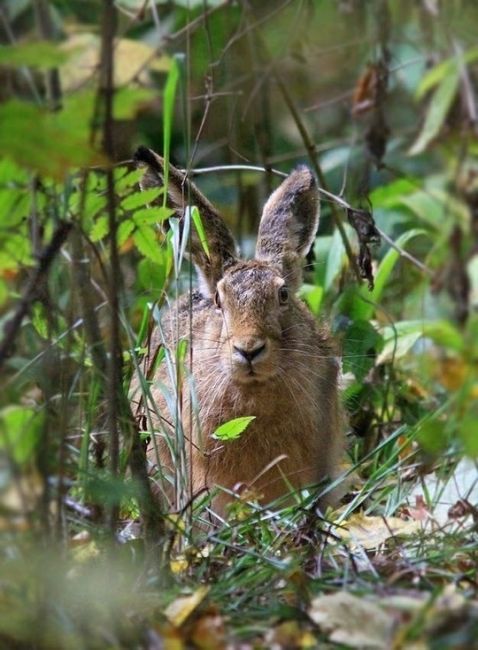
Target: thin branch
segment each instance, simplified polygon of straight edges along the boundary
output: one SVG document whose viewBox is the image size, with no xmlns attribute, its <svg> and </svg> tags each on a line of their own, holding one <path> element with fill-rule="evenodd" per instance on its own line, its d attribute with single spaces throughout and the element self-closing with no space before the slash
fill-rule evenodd
<svg viewBox="0 0 478 650">
<path fill-rule="evenodd" d="M 38 30 L 42 38 L 51 42 L 55 42 L 55 27 L 52 20 L 50 8 L 48 0 L 34 0 L 33 4 L 34 6 L 37 25 Z M 58 68 L 52 68 L 46 71 L 46 81 L 47 95 L 50 109 L 55 111 L 61 109 L 62 99 L 62 93 L 59 72 Z"/>
<path fill-rule="evenodd" d="M 24 77 L 27 84 L 30 88 L 32 95 L 37 103 L 41 105 L 42 100 L 39 92 L 37 88 L 32 74 L 30 70 L 27 66 L 21 66 L 20 70 Z M 17 40 L 12 30 L 4 10 L 0 5 L 0 22 L 2 25 L 8 41 L 13 45 L 17 44 Z"/>
<path fill-rule="evenodd" d="M 190 22 L 173 34 L 165 35 L 154 49 L 150 56 L 145 60 L 137 70 L 134 76 L 138 77 L 161 52 L 162 52 L 166 45 L 184 36 L 188 36 L 203 24 L 204 19 L 210 16 L 220 10 L 232 4 L 232 0 L 224 0 L 224 2 L 212 6 Z"/>
<path fill-rule="evenodd" d="M 192 176 L 211 173 L 234 171 L 247 171 L 268 172 L 282 178 L 287 178 L 288 174 L 273 168 L 252 165 L 238 164 L 233 165 L 206 167 L 189 170 L 189 175 Z M 376 228 L 382 238 L 404 258 L 430 277 L 434 275 L 433 271 L 422 262 L 402 248 L 381 229 L 376 226 Z M 341 197 L 330 192 L 322 187 L 319 187 L 319 193 L 328 199 L 346 210 L 355 210 L 351 204 Z"/>
<path fill-rule="evenodd" d="M 109 439 L 109 451 L 110 469 L 113 480 L 119 476 L 119 453 L 120 449 L 119 430 L 120 405 L 122 386 L 122 361 L 119 328 L 119 281 L 120 277 L 119 258 L 117 246 L 117 225 L 115 204 L 114 181 L 113 169 L 109 166 L 106 171 L 106 189 L 109 236 L 110 267 L 109 271 L 108 294 L 110 313 L 110 332 L 107 392 L 107 404 Z M 113 119 L 114 85 L 114 40 L 117 23 L 117 13 L 113 0 L 104 0 L 101 31 L 102 37 L 100 67 L 100 91 L 101 105 L 104 112 L 103 131 L 103 148 L 109 160 L 113 160 L 114 150 Z M 119 503 L 114 503 L 110 506 L 108 515 L 110 531 L 114 538 L 119 512 Z"/>
<path fill-rule="evenodd" d="M 32 304 L 38 298 L 38 290 L 46 276 L 54 259 L 67 238 L 72 226 L 71 223 L 61 221 L 56 229 L 50 242 L 45 248 L 39 257 L 37 266 L 31 278 L 12 318 L 5 324 L 5 332 L 3 340 L 0 345 L 0 368 L 11 353 L 13 348 L 14 342 L 18 334 L 23 321 L 29 310 Z"/>
</svg>

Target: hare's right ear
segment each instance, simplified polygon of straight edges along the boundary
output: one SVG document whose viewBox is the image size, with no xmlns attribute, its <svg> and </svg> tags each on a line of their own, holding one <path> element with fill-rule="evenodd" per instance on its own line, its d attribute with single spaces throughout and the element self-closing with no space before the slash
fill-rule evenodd
<svg viewBox="0 0 478 650">
<path fill-rule="evenodd" d="M 268 262 L 277 268 L 293 291 L 298 290 L 302 279 L 302 271 L 303 259 L 307 254 L 314 240 L 318 226 L 320 201 L 316 181 L 310 169 L 305 166 L 300 166 L 292 172 L 272 194 L 264 207 L 259 229 L 256 251 L 256 259 Z"/>
<path fill-rule="evenodd" d="M 168 206 L 175 210 L 176 216 L 183 222 L 185 209 L 188 205 L 198 207 L 207 240 L 209 256 L 205 252 L 204 247 L 194 226 L 191 226 L 190 233 L 191 240 L 190 245 L 191 256 L 198 272 L 202 293 L 209 296 L 214 295 L 217 283 L 222 277 L 225 270 L 237 261 L 234 240 L 230 231 L 222 218 L 216 210 L 191 181 L 187 180 L 186 176 L 169 164 L 167 189 L 168 195 Z M 139 167 L 144 167 L 145 171 L 141 183 L 142 189 L 164 185 L 164 160 L 153 151 L 145 147 L 139 147 L 134 156 Z"/>
</svg>

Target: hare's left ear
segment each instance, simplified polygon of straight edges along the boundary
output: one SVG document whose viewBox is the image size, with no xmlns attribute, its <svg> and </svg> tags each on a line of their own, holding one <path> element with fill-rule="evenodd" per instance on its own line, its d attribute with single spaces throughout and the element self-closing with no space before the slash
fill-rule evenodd
<svg viewBox="0 0 478 650">
<path fill-rule="evenodd" d="M 168 170 L 167 195 L 167 205 L 174 210 L 175 214 L 180 220 L 181 233 L 183 228 L 185 210 L 188 205 L 196 206 L 199 211 L 210 254 L 206 253 L 204 245 L 199 234 L 193 226 L 190 231 L 190 252 L 199 276 L 201 292 L 207 296 L 211 296 L 215 293 L 217 283 L 222 277 L 225 270 L 236 262 L 236 246 L 230 230 L 216 209 L 186 176 L 170 164 Z M 165 173 L 164 160 L 153 151 L 145 147 L 140 147 L 136 152 L 134 158 L 138 166 L 144 168 L 145 172 L 141 182 L 142 189 L 164 186 Z"/>
<path fill-rule="evenodd" d="M 314 240 L 318 226 L 320 205 L 317 185 L 311 170 L 305 166 L 301 166 L 290 174 L 268 200 L 264 208 L 260 224 L 256 249 L 256 259 L 266 261 L 278 267 L 292 290 L 298 290 L 302 279 L 302 269 L 303 259 L 307 254 Z"/>
</svg>

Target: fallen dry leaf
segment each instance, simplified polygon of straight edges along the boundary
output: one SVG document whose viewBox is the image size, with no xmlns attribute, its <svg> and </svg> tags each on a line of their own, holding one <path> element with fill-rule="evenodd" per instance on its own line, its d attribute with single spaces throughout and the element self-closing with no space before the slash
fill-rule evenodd
<svg viewBox="0 0 478 650">
<path fill-rule="evenodd" d="M 376 650 L 387 650 L 392 647 L 392 639 L 394 623 L 394 619 L 376 604 L 362 597 L 358 597 L 346 592 L 338 592 L 334 594 L 316 597 L 312 602 L 308 613 L 310 617 L 329 637 L 330 641 L 347 645 L 353 648 L 368 648 Z"/>
<path fill-rule="evenodd" d="M 351 548 L 360 547 L 369 550 L 379 546 L 391 537 L 398 536 L 411 535 L 421 529 L 419 521 L 405 520 L 395 517 L 388 517 L 368 516 L 361 513 L 357 513 L 341 524 L 335 531 L 342 539 L 349 543 Z"/>
<path fill-rule="evenodd" d="M 265 637 L 266 647 L 271 648 L 291 648 L 304 649 L 317 647 L 317 641 L 310 631 L 302 629 L 298 621 L 285 621 L 268 631 Z"/>
<path fill-rule="evenodd" d="M 209 612 L 199 618 L 194 623 L 190 636 L 196 647 L 202 650 L 223 650 L 226 646 L 226 634 L 223 619 L 219 613 Z"/>
<path fill-rule="evenodd" d="M 201 586 L 190 595 L 179 597 L 168 606 L 165 611 L 165 615 L 174 626 L 180 627 L 191 614 L 202 602 L 209 591 L 209 587 L 205 586 Z"/>
</svg>

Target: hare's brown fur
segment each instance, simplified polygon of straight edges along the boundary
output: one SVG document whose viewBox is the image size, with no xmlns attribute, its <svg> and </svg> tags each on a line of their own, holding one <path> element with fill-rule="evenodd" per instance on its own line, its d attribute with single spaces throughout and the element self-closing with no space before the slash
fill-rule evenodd
<svg viewBox="0 0 478 650">
<path fill-rule="evenodd" d="M 288 177 L 266 204 L 261 222 L 255 260 L 243 261 L 236 257 L 229 231 L 215 210 L 190 183 L 191 204 L 198 205 L 209 242 L 210 259 L 192 234 L 191 253 L 202 278 L 202 288 L 182 298 L 171 306 L 153 333 L 150 345 L 152 351 L 165 344 L 173 353 L 180 339 L 189 340 L 190 349 L 186 361 L 194 381 L 195 405 L 191 404 L 190 391 L 183 387 L 179 408 L 185 441 L 187 467 L 190 474 L 192 494 L 221 486 L 232 492 L 239 485 L 250 488 L 266 504 L 295 488 L 312 486 L 336 474 L 343 442 L 337 393 L 338 364 L 334 347 L 327 331 L 319 326 L 307 308 L 295 295 L 300 285 L 302 261 L 314 238 L 317 225 L 318 195 L 313 176 L 307 168 L 299 168 Z M 150 390 L 157 409 L 148 411 L 153 427 L 164 430 L 156 438 L 159 461 L 165 472 L 173 474 L 173 463 L 165 435 L 175 436 L 162 385 L 169 383 L 164 362 L 151 382 Z M 221 424 L 243 415 L 256 417 L 237 440 L 226 442 L 217 441 L 212 435 Z M 143 148 L 138 154 L 139 162 L 146 165 L 145 185 L 161 182 L 162 160 Z M 174 168 L 170 174 L 170 199 L 179 216 L 183 213 L 180 200 L 183 177 Z M 212 504 L 222 514 L 231 496 L 225 491 L 218 491 Z"/>
</svg>

